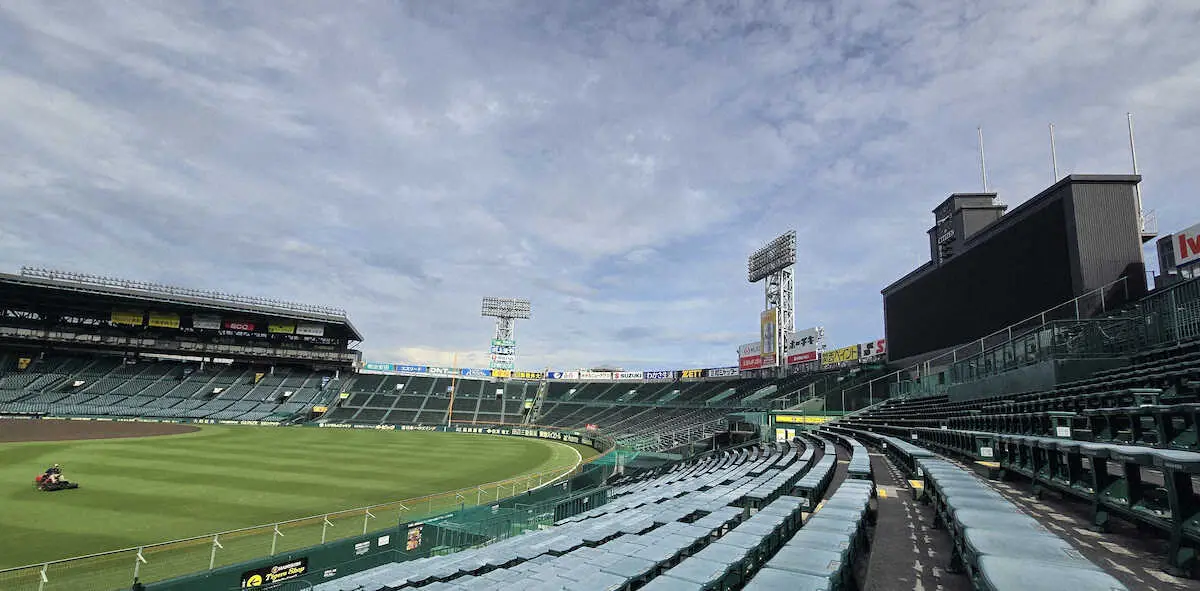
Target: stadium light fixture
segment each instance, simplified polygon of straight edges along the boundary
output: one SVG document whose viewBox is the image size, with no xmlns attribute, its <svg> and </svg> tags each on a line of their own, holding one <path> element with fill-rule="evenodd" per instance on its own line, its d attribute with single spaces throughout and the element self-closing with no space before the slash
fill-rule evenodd
<svg viewBox="0 0 1200 591">
<path fill-rule="evenodd" d="M 529 319 L 531 316 L 531 305 L 528 299 L 490 297 L 484 297 L 482 301 L 482 316 L 487 317 L 522 319 Z"/>
<path fill-rule="evenodd" d="M 749 283 L 755 283 L 796 263 L 796 234 L 795 230 L 791 230 L 771 241 L 765 246 L 754 252 L 748 259 L 747 270 Z"/>
</svg>

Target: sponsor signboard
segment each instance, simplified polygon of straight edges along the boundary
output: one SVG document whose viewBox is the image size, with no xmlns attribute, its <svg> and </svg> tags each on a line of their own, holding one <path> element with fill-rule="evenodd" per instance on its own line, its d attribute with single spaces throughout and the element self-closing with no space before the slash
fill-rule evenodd
<svg viewBox="0 0 1200 591">
<path fill-rule="evenodd" d="M 545 372 L 525 371 L 516 371 L 512 373 L 515 379 L 528 380 L 542 380 L 545 376 Z"/>
<path fill-rule="evenodd" d="M 318 323 L 299 323 L 296 327 L 295 334 L 299 335 L 320 337 L 324 336 L 325 329 L 325 325 Z"/>
<path fill-rule="evenodd" d="M 860 344 L 859 346 L 859 361 L 869 361 L 886 357 L 886 339 L 877 339 L 879 340 Z"/>
<path fill-rule="evenodd" d="M 444 375 L 446 376 L 455 375 L 456 371 L 452 368 L 443 367 L 429 366 L 428 369 L 428 373 L 435 375 Z"/>
<path fill-rule="evenodd" d="M 1185 265 L 1194 261 L 1200 260 L 1200 223 L 1174 234 L 1173 245 L 1175 257 L 1175 263 L 1177 267 Z"/>
<path fill-rule="evenodd" d="M 703 377 L 705 369 L 686 369 L 680 371 L 681 378 L 686 379 L 698 379 Z"/>
<path fill-rule="evenodd" d="M 704 370 L 704 377 L 716 378 L 719 377 L 737 377 L 739 374 L 739 367 L 722 367 L 720 368 L 710 368 Z"/>
<path fill-rule="evenodd" d="M 23 357 L 18 359 L 17 368 L 19 370 L 24 370 L 29 367 L 32 362 L 32 358 L 27 357 Z"/>
<path fill-rule="evenodd" d="M 510 378 L 512 373 L 511 370 L 503 369 L 499 369 L 493 368 L 491 371 L 492 376 L 498 378 Z"/>
<path fill-rule="evenodd" d="M 643 372 L 643 379 L 648 380 L 673 380 L 676 372 L 668 370 L 658 370 L 656 371 L 649 371 Z"/>
<path fill-rule="evenodd" d="M 760 369 L 763 365 L 763 361 L 761 347 L 761 341 L 757 341 L 739 346 L 738 351 L 738 366 L 740 370 Z"/>
<path fill-rule="evenodd" d="M 642 380 L 644 373 L 640 371 L 624 371 L 615 373 L 615 379 L 622 380 Z"/>
<path fill-rule="evenodd" d="M 296 325 L 292 323 L 268 323 L 268 333 L 279 334 L 295 334 L 296 330 Z"/>
<path fill-rule="evenodd" d="M 579 371 L 579 378 L 583 380 L 610 380 L 614 378 L 612 372 L 583 371 Z"/>
<path fill-rule="evenodd" d="M 859 358 L 859 345 L 852 345 L 845 347 L 823 352 L 821 356 L 821 366 L 826 367 L 851 362 L 857 362 Z"/>
<path fill-rule="evenodd" d="M 263 378 L 266 374 L 262 372 L 257 372 L 254 376 L 254 384 L 258 384 Z"/>
<path fill-rule="evenodd" d="M 512 356 L 516 354 L 517 350 L 515 346 L 499 345 L 492 345 L 490 349 L 490 353 L 494 355 L 497 354 L 503 355 Z"/>
<path fill-rule="evenodd" d="M 312 412 L 317 413 L 324 413 L 328 411 L 328 406 L 322 405 L 316 405 L 312 407 Z"/>
<path fill-rule="evenodd" d="M 471 377 L 490 377 L 492 374 L 491 370 L 487 369 L 461 369 L 460 372 L 462 376 Z"/>
<path fill-rule="evenodd" d="M 110 319 L 112 323 L 124 325 L 139 326 L 143 325 L 143 313 L 139 311 L 117 310 L 112 310 Z"/>
<path fill-rule="evenodd" d="M 764 311 L 760 315 L 760 353 L 763 366 L 776 366 L 777 354 L 778 327 L 777 322 L 777 308 Z"/>
<path fill-rule="evenodd" d="M 515 346 L 516 344 L 515 340 L 507 339 L 492 339 L 491 344 L 493 346 Z"/>
<path fill-rule="evenodd" d="M 567 380 L 576 380 L 580 379 L 580 372 L 576 371 L 567 371 L 562 373 L 562 379 Z"/>
<path fill-rule="evenodd" d="M 547 379 L 557 380 L 563 378 L 564 372 L 556 371 L 549 371 L 546 375 Z"/>
<path fill-rule="evenodd" d="M 228 320 L 224 322 L 224 329 L 229 330 L 251 332 L 255 332 L 257 325 L 251 322 L 232 320 Z"/>
<path fill-rule="evenodd" d="M 374 362 L 365 362 L 363 366 L 363 370 L 376 371 L 393 371 L 393 364 Z"/>
<path fill-rule="evenodd" d="M 797 415 L 775 415 L 775 419 L 776 423 L 809 424 L 822 424 L 831 420 L 831 417 L 821 416 Z"/>
<path fill-rule="evenodd" d="M 308 573 L 308 557 L 304 556 L 298 559 L 246 571 L 241 575 L 241 588 L 254 588 L 272 585 L 303 576 Z"/>
<path fill-rule="evenodd" d="M 193 315 L 192 320 L 192 325 L 193 329 L 208 330 L 219 330 L 221 327 L 221 320 L 220 316 L 210 315 Z"/>
<path fill-rule="evenodd" d="M 410 373 L 429 373 L 429 369 L 427 366 L 411 365 L 393 365 L 392 370 L 397 372 Z"/>
<path fill-rule="evenodd" d="M 814 327 L 791 333 L 786 334 L 784 338 L 784 352 L 786 364 L 790 365 L 815 361 L 817 357 L 817 352 L 824 348 L 824 331 L 822 327 Z"/>
<path fill-rule="evenodd" d="M 149 314 L 148 325 L 152 327 L 167 328 L 171 328 L 176 329 L 180 328 L 180 318 L 178 314 L 151 311 Z"/>
<path fill-rule="evenodd" d="M 422 537 L 422 524 L 410 524 L 407 531 L 406 542 L 406 550 L 411 551 L 416 549 L 421 545 Z"/>
</svg>

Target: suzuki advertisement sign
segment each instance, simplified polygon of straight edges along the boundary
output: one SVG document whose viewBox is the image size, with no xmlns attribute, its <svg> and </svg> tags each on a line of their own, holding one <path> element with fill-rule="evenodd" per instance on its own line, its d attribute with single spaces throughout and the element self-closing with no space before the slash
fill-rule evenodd
<svg viewBox="0 0 1200 591">
<path fill-rule="evenodd" d="M 763 367 L 761 341 L 756 341 L 739 346 L 738 351 L 739 364 L 738 367 L 740 371 L 759 369 Z"/>
<path fill-rule="evenodd" d="M 1194 261 L 1200 260 L 1200 223 L 1181 231 L 1174 235 L 1173 242 L 1176 266 L 1183 266 Z"/>
<path fill-rule="evenodd" d="M 825 348 L 823 327 L 814 327 L 785 335 L 784 344 L 784 353 L 787 365 L 813 362 L 817 360 L 818 352 Z"/>
</svg>

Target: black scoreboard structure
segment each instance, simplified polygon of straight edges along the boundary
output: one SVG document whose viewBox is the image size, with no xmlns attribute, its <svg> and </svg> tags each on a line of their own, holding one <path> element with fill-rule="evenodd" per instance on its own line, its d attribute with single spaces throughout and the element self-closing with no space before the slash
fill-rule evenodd
<svg viewBox="0 0 1200 591">
<path fill-rule="evenodd" d="M 1145 294 L 1147 289 L 1142 247 L 1146 237 L 1142 229 L 1138 192 L 1139 175 L 1069 175 L 1007 213 L 993 193 L 953 194 L 935 209 L 935 226 L 929 230 L 931 260 L 883 289 L 886 337 L 891 361 L 914 358 L 971 342 L 1112 283 L 1110 292 L 1105 293 L 1108 310 Z M 1100 310 L 1081 310 L 1080 315 L 1090 315 Z"/>
</svg>

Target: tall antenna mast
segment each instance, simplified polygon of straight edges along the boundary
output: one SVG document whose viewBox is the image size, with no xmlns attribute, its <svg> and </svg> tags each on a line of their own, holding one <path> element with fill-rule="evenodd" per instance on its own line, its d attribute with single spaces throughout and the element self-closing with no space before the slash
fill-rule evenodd
<svg viewBox="0 0 1200 591">
<path fill-rule="evenodd" d="M 1134 136 L 1134 126 L 1132 114 L 1127 112 L 1127 118 L 1130 150 L 1132 166 L 1134 175 L 1139 174 Z M 1140 183 L 1135 185 L 1135 194 L 1138 213 L 1139 231 L 1144 230 L 1144 223 L 1142 201 L 1140 190 Z"/>
<path fill-rule="evenodd" d="M 1057 163 L 1054 130 L 1054 123 L 1049 123 L 1050 149 L 1051 153 L 1052 175 L 1051 183 L 1052 185 L 1059 180 L 1059 173 Z"/>
<path fill-rule="evenodd" d="M 989 191 L 985 156 L 984 141 L 982 127 L 977 127 L 979 145 L 983 192 L 985 193 Z"/>
</svg>

